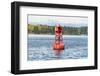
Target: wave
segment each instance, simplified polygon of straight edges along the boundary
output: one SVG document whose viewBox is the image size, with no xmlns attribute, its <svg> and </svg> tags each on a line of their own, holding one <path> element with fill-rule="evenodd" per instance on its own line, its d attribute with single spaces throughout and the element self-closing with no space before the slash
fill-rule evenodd
<svg viewBox="0 0 100 76">
<path fill-rule="evenodd" d="M 58 58 L 55 54 L 54 50 L 51 49 L 53 48 L 41 47 L 39 48 L 31 48 L 27 49 L 29 50 L 28 56 L 28 60 L 49 60 L 58 59 Z M 62 54 L 61 54 L 59 59 L 74 59 L 87 58 L 88 54 L 87 53 L 87 47 L 79 47 L 75 48 L 69 48 L 65 50 L 63 50 Z"/>
</svg>

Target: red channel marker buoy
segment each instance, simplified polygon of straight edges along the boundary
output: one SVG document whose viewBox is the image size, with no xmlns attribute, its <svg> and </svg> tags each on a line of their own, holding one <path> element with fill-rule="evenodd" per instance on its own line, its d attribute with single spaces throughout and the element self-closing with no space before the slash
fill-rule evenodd
<svg viewBox="0 0 100 76">
<path fill-rule="evenodd" d="M 64 45 L 62 35 L 62 30 L 63 32 L 62 26 L 58 25 L 56 26 L 55 27 L 55 42 L 53 46 L 53 50 L 55 50 L 56 54 L 60 54 L 60 51 L 61 53 L 64 49 Z"/>
</svg>

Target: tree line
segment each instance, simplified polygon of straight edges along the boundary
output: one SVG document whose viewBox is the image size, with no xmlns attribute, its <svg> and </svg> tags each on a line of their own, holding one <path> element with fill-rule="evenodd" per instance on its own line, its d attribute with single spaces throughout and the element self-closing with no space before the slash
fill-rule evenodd
<svg viewBox="0 0 100 76">
<path fill-rule="evenodd" d="M 54 35 L 55 33 L 55 26 L 51 26 L 38 24 L 33 24 L 35 25 L 31 24 L 28 24 L 28 33 L 35 34 L 49 34 Z M 63 26 L 63 35 L 83 35 L 81 34 L 87 35 L 88 33 L 88 27 L 87 26 L 75 27 L 70 26 L 72 27 L 68 26 Z"/>
</svg>

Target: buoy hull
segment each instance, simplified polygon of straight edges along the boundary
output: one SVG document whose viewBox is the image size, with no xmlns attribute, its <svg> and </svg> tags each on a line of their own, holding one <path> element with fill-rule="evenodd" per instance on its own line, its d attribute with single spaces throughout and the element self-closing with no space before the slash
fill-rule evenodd
<svg viewBox="0 0 100 76">
<path fill-rule="evenodd" d="M 64 50 L 64 45 L 62 44 L 56 44 L 53 46 L 53 50 Z"/>
</svg>

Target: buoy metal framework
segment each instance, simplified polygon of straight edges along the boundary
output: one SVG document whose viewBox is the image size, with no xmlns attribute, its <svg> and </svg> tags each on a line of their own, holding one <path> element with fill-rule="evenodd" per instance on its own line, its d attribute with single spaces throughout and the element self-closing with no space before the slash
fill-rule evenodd
<svg viewBox="0 0 100 76">
<path fill-rule="evenodd" d="M 64 51 L 64 46 L 62 34 L 63 30 L 62 25 L 61 27 L 59 23 L 58 25 L 55 26 L 55 41 L 53 46 L 53 50 L 56 50 L 56 53 L 60 53 L 63 49 Z"/>
</svg>

